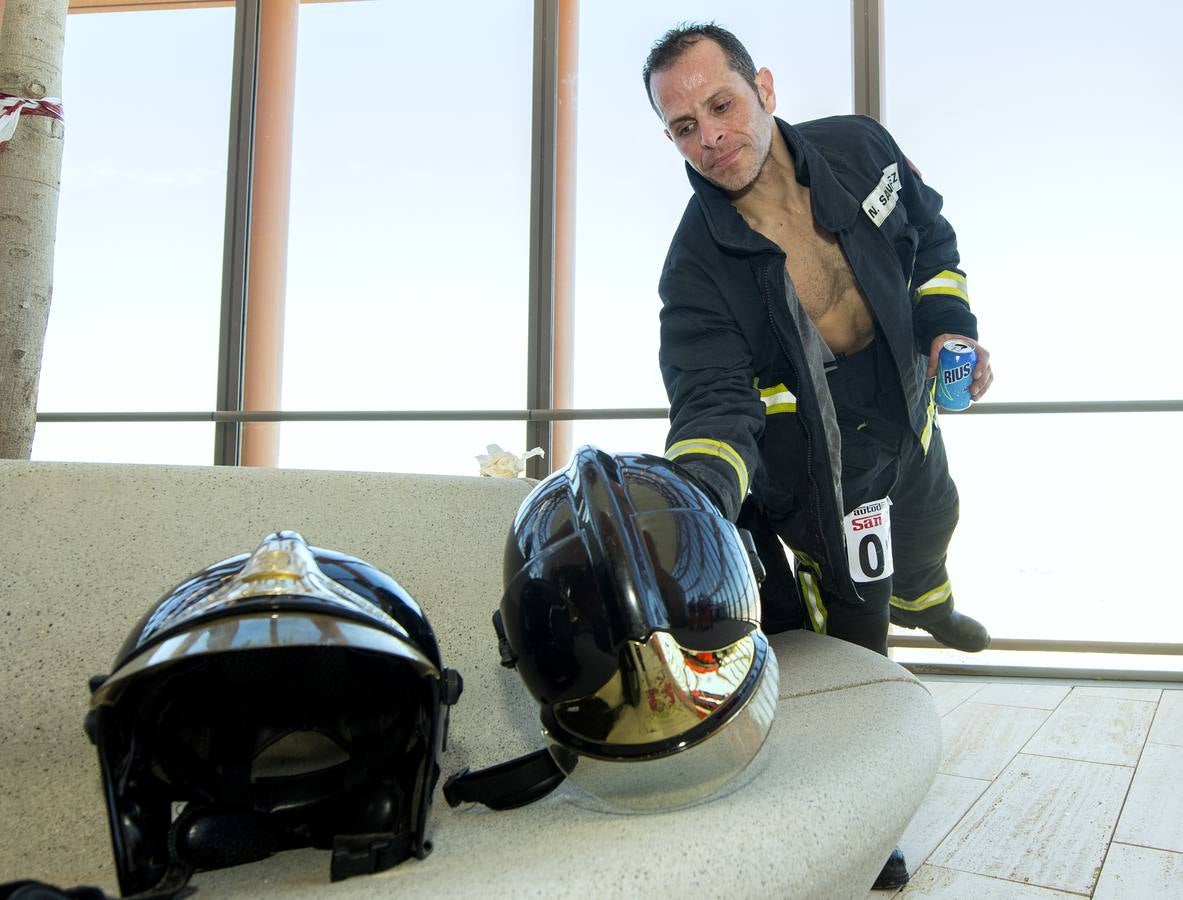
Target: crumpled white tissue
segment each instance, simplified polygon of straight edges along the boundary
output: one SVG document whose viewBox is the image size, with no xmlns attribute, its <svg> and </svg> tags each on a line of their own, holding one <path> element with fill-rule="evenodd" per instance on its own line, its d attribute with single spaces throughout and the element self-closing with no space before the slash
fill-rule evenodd
<svg viewBox="0 0 1183 900">
<path fill-rule="evenodd" d="M 512 478 L 520 476 L 525 470 L 525 460 L 535 456 L 545 456 L 544 451 L 538 447 L 533 448 L 520 457 L 513 453 L 505 450 L 496 444 L 488 444 L 487 449 L 487 454 L 480 454 L 475 457 L 480 465 L 480 475 L 487 477 L 507 477 Z"/>
</svg>

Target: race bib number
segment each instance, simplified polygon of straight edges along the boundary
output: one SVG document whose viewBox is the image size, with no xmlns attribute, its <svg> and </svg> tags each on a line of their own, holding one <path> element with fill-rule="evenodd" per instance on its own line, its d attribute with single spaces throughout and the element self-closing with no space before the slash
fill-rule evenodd
<svg viewBox="0 0 1183 900">
<path fill-rule="evenodd" d="M 860 583 L 876 581 L 889 577 L 893 574 L 889 510 L 891 502 L 888 497 L 861 505 L 844 518 L 849 569 L 853 581 Z"/>
</svg>

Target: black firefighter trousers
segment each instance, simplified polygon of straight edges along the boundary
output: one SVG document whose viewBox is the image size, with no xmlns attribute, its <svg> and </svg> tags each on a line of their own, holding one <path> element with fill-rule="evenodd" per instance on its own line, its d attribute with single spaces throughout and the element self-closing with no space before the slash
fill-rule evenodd
<svg viewBox="0 0 1183 900">
<path fill-rule="evenodd" d="M 958 493 L 949 473 L 941 432 L 934 425 L 927 455 L 909 429 L 898 424 L 907 420 L 885 349 L 878 340 L 857 353 L 839 357 L 827 375 L 841 434 L 842 478 L 845 514 L 878 500 L 889 499 L 890 542 L 894 571 L 889 576 L 855 583 L 865 602 L 857 607 L 840 600 L 818 571 L 799 558 L 793 574 L 778 535 L 749 499 L 737 523 L 751 531 L 768 575 L 761 590 L 766 630 L 771 633 L 803 626 L 886 654 L 888 622 L 916 628 L 951 616 L 954 604 L 946 563 L 947 549 L 958 520 Z M 847 565 L 847 560 L 834 560 L 834 568 Z"/>
</svg>

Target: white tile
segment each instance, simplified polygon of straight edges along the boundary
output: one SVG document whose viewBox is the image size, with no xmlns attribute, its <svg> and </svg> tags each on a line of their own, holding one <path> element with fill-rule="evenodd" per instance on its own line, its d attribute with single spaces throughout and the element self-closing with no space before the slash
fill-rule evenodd
<svg viewBox="0 0 1183 900">
<path fill-rule="evenodd" d="M 1072 691 L 1077 694 L 1106 697 L 1110 699 L 1120 699 L 1156 702 L 1161 698 L 1162 689 L 1149 689 L 1100 686 L 1076 686 Z"/>
<path fill-rule="evenodd" d="M 983 704 L 971 701 L 962 704 L 942 719 L 943 755 L 938 771 L 943 774 L 990 780 L 997 776 L 1038 729 L 1049 715 L 1049 711 Z"/>
<path fill-rule="evenodd" d="M 981 682 L 925 681 L 924 684 L 933 696 L 939 714 L 943 716 L 985 687 L 987 683 Z"/>
<path fill-rule="evenodd" d="M 1136 764 L 1155 712 L 1156 705 L 1139 701 L 1112 699 L 1074 692 L 1051 715 L 1031 740 L 1022 748 L 1024 753 L 1128 766 Z"/>
<path fill-rule="evenodd" d="M 1159 703 L 1155 719 L 1150 733 L 1149 740 L 1157 743 L 1183 746 L 1183 690 L 1165 690 Z"/>
<path fill-rule="evenodd" d="M 1183 894 L 1183 854 L 1113 843 L 1111 846 L 1093 896 L 1094 900 L 1178 900 Z"/>
<path fill-rule="evenodd" d="M 1079 895 L 934 866 L 926 865 L 919 869 L 908 884 L 898 895 L 903 900 L 919 900 L 923 898 L 927 900 L 976 900 L 1055 900 L 1059 898 L 1071 898 L 1080 900 Z"/>
<path fill-rule="evenodd" d="M 1034 708 L 1052 710 L 1069 694 L 1072 687 L 1068 685 L 1040 685 L 996 683 L 988 686 L 972 697 L 975 702 L 1011 706 Z"/>
<path fill-rule="evenodd" d="M 930 857 L 931 864 L 1024 883 L 1087 894 L 1093 887 L 1133 772 L 1127 767 L 1020 754 L 989 788 Z"/>
<path fill-rule="evenodd" d="M 925 798 L 909 823 L 899 842 L 910 871 L 916 870 L 957 823 L 989 785 L 990 781 L 938 774 Z"/>
<path fill-rule="evenodd" d="M 1137 767 L 1114 837 L 1117 841 L 1165 850 L 1183 852 L 1183 792 L 1179 789 L 1183 781 L 1183 747 L 1147 743 Z M 1182 884 L 1179 895 L 1183 896 Z"/>
</svg>

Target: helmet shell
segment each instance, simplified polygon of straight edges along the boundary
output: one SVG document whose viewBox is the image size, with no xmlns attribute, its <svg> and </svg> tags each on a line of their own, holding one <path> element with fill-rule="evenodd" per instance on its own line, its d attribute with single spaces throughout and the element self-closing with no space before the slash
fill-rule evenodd
<svg viewBox="0 0 1183 900">
<path fill-rule="evenodd" d="M 435 635 L 423 611 L 393 578 L 365 561 L 340 552 L 309 546 L 296 531 L 270 533 L 256 549 L 207 566 L 168 591 L 137 623 L 118 652 L 111 675 L 94 679 L 86 729 L 98 752 L 120 885 L 123 894 L 182 886 L 191 871 L 259 859 L 279 849 L 303 846 L 333 848 L 333 879 L 389 867 L 410 855 L 425 856 L 430 849 L 426 828 L 450 706 L 461 693 L 458 674 L 443 667 Z"/>
<path fill-rule="evenodd" d="M 119 650 L 112 671 L 116 671 L 135 655 L 182 629 L 196 616 L 239 615 L 249 608 L 277 610 L 315 609 L 327 602 L 334 603 L 333 615 L 355 620 L 405 638 L 440 668 L 440 655 L 435 635 L 424 613 L 406 590 L 391 576 L 364 560 L 333 550 L 306 545 L 318 569 L 333 582 L 351 592 L 354 598 L 334 592 L 327 597 L 314 596 L 306 600 L 297 595 L 275 592 L 240 601 L 217 610 L 207 608 L 210 595 L 241 572 L 254 553 L 244 552 L 207 566 L 168 591 L 138 621 Z M 302 539 L 296 532 L 275 532 L 279 540 Z"/>
<path fill-rule="evenodd" d="M 599 798 L 637 808 L 667 808 L 714 792 L 748 766 L 766 737 L 776 705 L 777 663 L 760 628 L 759 589 L 753 564 L 754 549 L 675 462 L 647 454 L 609 454 L 589 445 L 578 449 L 568 467 L 541 482 L 521 506 L 508 536 L 504 559 L 505 591 L 499 613 L 510 658 L 539 706 L 544 735 L 559 766 Z"/>
</svg>

